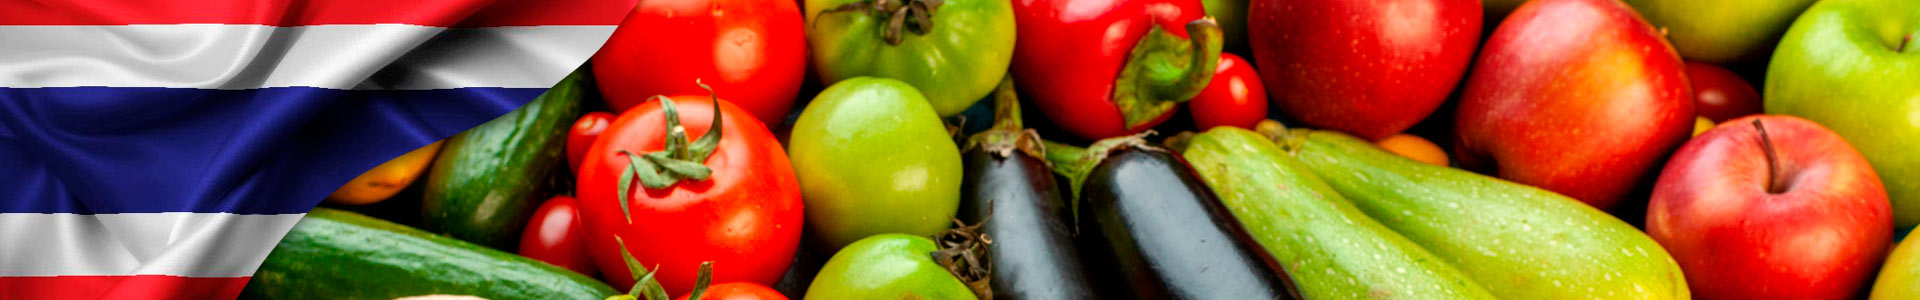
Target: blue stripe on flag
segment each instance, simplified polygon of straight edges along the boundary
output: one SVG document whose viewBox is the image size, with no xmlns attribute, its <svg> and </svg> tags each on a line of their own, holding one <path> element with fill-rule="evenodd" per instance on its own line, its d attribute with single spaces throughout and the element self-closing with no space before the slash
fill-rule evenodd
<svg viewBox="0 0 1920 300">
<path fill-rule="evenodd" d="M 546 90 L 542 88 L 474 88 L 398 91 L 357 91 L 299 87 L 246 90 L 215 90 L 164 88 L 74 87 L 66 88 L 0 88 L 0 213 L 57 213 L 90 214 L 180 212 L 255 214 L 307 213 L 322 197 L 362 172 L 389 159 L 494 118 L 520 106 Z"/>
</svg>

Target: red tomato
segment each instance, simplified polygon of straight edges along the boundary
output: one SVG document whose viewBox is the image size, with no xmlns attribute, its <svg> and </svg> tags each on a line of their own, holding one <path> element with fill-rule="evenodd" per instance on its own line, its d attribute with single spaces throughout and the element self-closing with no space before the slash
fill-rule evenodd
<svg viewBox="0 0 1920 300">
<path fill-rule="evenodd" d="M 1095 139 L 1124 135 L 1143 131 L 1167 119 L 1173 111 L 1168 111 L 1149 121 L 1138 124 L 1126 124 L 1123 109 L 1112 102 L 1116 81 L 1134 48 L 1156 26 L 1182 38 L 1188 37 L 1186 23 L 1206 16 L 1200 0 L 1013 0 L 1016 23 L 1016 41 L 1011 66 L 1017 84 L 1031 94 L 1036 107 L 1062 129 L 1084 138 Z"/>
<path fill-rule="evenodd" d="M 684 294 L 693 287 L 701 262 L 713 261 L 714 282 L 749 282 L 767 285 L 775 283 L 786 271 L 798 247 L 804 218 L 800 187 L 784 150 L 771 133 L 745 110 L 721 100 L 722 134 L 716 151 L 702 163 L 712 170 L 707 180 L 684 180 L 661 189 L 646 189 L 636 177 L 627 191 L 628 201 L 622 204 L 618 182 L 631 161 L 618 151 L 648 153 L 664 150 L 668 129 L 660 100 L 638 105 L 620 115 L 590 149 L 579 173 L 577 190 L 588 231 L 590 254 L 614 287 L 630 287 L 634 283 L 620 254 L 621 245 L 613 242 L 617 236 L 638 261 L 661 274 L 657 278 L 670 294 Z M 706 94 L 673 97 L 689 141 L 696 141 L 710 130 L 715 105 Z M 622 212 L 631 211 L 631 222 Z"/>
<path fill-rule="evenodd" d="M 651 96 L 690 93 L 705 95 L 705 91 L 692 82 L 701 78 L 729 100 L 751 112 L 760 121 L 770 123 L 779 123 L 791 107 L 803 80 L 808 57 L 802 17 L 797 4 L 788 0 L 643 0 L 622 23 L 592 60 L 594 73 L 605 98 L 617 112 L 647 101 Z"/>
<path fill-rule="evenodd" d="M 565 148 L 571 170 L 577 172 L 586 152 L 595 140 L 608 126 L 614 116 L 608 112 L 588 112 L 578 119 L 569 132 Z"/>
<path fill-rule="evenodd" d="M 1694 92 L 1696 115 L 1705 117 L 1714 122 L 1722 122 L 1744 116 L 1763 113 L 1763 104 L 1760 95 L 1752 85 L 1738 75 L 1728 70 L 1709 64 L 1688 61 L 1684 67 Z"/>
<path fill-rule="evenodd" d="M 1232 126 L 1251 129 L 1260 121 L 1266 119 L 1268 106 L 1266 91 L 1255 69 L 1243 58 L 1237 55 L 1223 52 L 1215 71 L 1216 73 L 1205 89 L 1188 103 L 1194 120 L 1199 129 L 1203 130 L 1218 126 Z"/>
<path fill-rule="evenodd" d="M 710 286 L 700 300 L 787 300 L 788 298 L 773 289 L 758 284 L 742 282 L 736 282 L 732 283 L 725 283 Z M 690 294 L 678 298 L 678 300 L 690 300 Z"/>
<path fill-rule="evenodd" d="M 535 212 L 523 234 L 518 254 L 568 269 L 583 274 L 593 276 L 596 267 L 588 257 L 585 240 L 586 234 L 582 225 L 576 199 L 566 196 L 555 196 L 542 204 Z"/>
</svg>

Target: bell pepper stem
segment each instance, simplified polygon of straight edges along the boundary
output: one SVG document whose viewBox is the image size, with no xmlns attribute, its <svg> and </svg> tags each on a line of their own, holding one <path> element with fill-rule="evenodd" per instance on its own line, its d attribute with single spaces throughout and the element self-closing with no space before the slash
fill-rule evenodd
<svg viewBox="0 0 1920 300">
<path fill-rule="evenodd" d="M 1206 87 L 1214 74 L 1222 47 L 1222 30 L 1211 17 L 1188 22 L 1185 27 L 1189 37 L 1182 38 L 1156 25 L 1135 46 L 1116 80 L 1113 102 L 1120 110 L 1127 129 L 1136 128 L 1154 120 L 1177 107 L 1178 103 L 1191 99 Z"/>
</svg>

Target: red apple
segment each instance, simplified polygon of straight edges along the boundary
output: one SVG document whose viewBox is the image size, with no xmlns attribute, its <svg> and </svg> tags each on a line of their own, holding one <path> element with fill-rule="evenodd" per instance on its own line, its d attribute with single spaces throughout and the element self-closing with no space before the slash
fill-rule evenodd
<svg viewBox="0 0 1920 300">
<path fill-rule="evenodd" d="M 1721 122 L 1740 117 L 1763 113 L 1763 107 L 1760 95 L 1754 87 L 1738 75 L 1726 69 L 1710 64 L 1688 61 L 1685 69 L 1694 92 L 1696 114 L 1716 122 Z"/>
<path fill-rule="evenodd" d="M 1874 273 L 1889 245 L 1893 227 L 1889 201 L 1881 181 L 1864 157 L 1833 131 L 1810 121 L 1785 115 L 1761 115 L 1736 119 L 1722 124 L 1685 144 L 1665 167 L 1655 187 L 1648 211 L 1647 232 L 1677 260 L 1695 297 L 1702 299 L 1851 299 Z"/>
<path fill-rule="evenodd" d="M 1662 35 L 1627 6 L 1615 0 L 1537 0 L 1521 5 L 1490 35 L 1467 82 L 1457 113 L 1455 139 L 1457 161 L 1464 167 L 1564 194 L 1606 211 L 1630 195 L 1644 192 L 1663 158 L 1688 138 L 1696 117 L 1682 61 Z"/>
<path fill-rule="evenodd" d="M 1374 141 L 1398 133 L 1425 119 L 1445 101 L 1466 71 L 1482 29 L 1482 8 L 1477 0 L 1382 0 L 1360 1 L 1253 0 L 1249 12 L 1249 39 L 1262 78 L 1278 111 L 1287 118 L 1315 127 L 1346 132 Z"/>
</svg>

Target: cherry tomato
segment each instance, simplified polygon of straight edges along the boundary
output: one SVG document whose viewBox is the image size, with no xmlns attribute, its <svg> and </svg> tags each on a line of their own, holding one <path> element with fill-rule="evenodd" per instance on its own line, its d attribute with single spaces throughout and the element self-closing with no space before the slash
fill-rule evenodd
<svg viewBox="0 0 1920 300">
<path fill-rule="evenodd" d="M 578 119 L 569 132 L 566 143 L 566 150 L 569 164 L 572 170 L 578 172 L 580 165 L 587 151 L 594 141 L 606 128 L 614 117 L 611 113 L 604 112 L 589 112 Z"/>
<path fill-rule="evenodd" d="M 762 122 L 776 124 L 782 120 L 797 96 L 809 58 L 802 18 L 798 5 L 792 0 L 650 0 L 641 2 L 609 38 L 602 49 L 592 59 L 594 73 L 605 98 L 616 111 L 623 111 L 646 101 L 652 96 L 691 93 L 705 95 L 705 91 L 690 83 L 699 78 Z"/>
<path fill-rule="evenodd" d="M 585 234 L 579 215 L 577 202 L 574 198 L 566 196 L 555 196 L 542 204 L 535 212 L 523 233 L 518 254 L 591 276 L 596 270 L 586 251 Z"/>
<path fill-rule="evenodd" d="M 1194 121 L 1202 131 L 1216 126 L 1232 126 L 1251 129 L 1260 121 L 1266 119 L 1268 103 L 1266 91 L 1255 69 L 1243 58 L 1235 54 L 1222 52 L 1213 78 L 1209 83 L 1189 104 Z"/>
<path fill-rule="evenodd" d="M 1740 117 L 1762 113 L 1763 109 L 1761 96 L 1752 85 L 1735 73 L 1714 65 L 1688 61 L 1685 70 L 1694 92 L 1696 115 L 1705 117 L 1714 122 L 1721 122 Z"/>
<path fill-rule="evenodd" d="M 734 282 L 732 283 L 726 283 L 709 286 L 701 300 L 787 300 L 788 298 L 773 289 L 758 284 L 742 282 Z M 678 300 L 690 300 L 690 294 L 679 297 Z"/>
<path fill-rule="evenodd" d="M 683 178 L 649 189 L 645 177 L 627 172 L 632 158 L 622 151 L 640 155 L 666 150 L 670 128 L 661 100 L 638 105 L 620 114 L 588 151 L 578 178 L 577 193 L 589 234 L 589 253 L 613 286 L 629 287 L 634 284 L 619 250 L 624 246 L 638 262 L 658 272 L 658 279 L 669 294 L 685 294 L 694 286 L 701 262 L 713 261 L 714 282 L 748 282 L 771 285 L 785 273 L 798 248 L 804 213 L 799 184 L 783 148 L 771 133 L 745 109 L 704 94 L 673 96 L 681 127 L 690 143 L 696 143 L 713 128 L 720 132 L 718 143 L 708 158 L 678 161 L 696 163 L 711 171 L 706 179 Z M 618 181 L 632 175 L 630 185 L 623 191 Z M 714 122 L 716 108 L 722 121 Z M 728 90 L 714 89 L 724 96 Z"/>
</svg>

